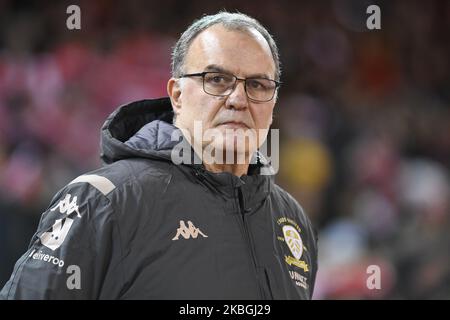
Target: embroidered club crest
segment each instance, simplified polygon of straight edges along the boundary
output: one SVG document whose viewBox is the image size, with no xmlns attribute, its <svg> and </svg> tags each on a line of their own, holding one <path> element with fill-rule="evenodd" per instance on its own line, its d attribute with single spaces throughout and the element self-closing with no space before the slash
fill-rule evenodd
<svg viewBox="0 0 450 320">
<path fill-rule="evenodd" d="M 294 227 L 289 225 L 285 225 L 282 229 L 286 244 L 287 244 L 294 258 L 298 260 L 301 258 L 303 251 L 303 243 L 299 233 L 298 232 Z"/>
</svg>

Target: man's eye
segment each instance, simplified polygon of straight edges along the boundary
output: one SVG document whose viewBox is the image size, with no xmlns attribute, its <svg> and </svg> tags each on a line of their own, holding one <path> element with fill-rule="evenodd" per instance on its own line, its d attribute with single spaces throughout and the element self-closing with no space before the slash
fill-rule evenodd
<svg viewBox="0 0 450 320">
<path fill-rule="evenodd" d="M 218 83 L 225 81 L 225 78 L 221 76 L 214 76 L 212 79 L 213 82 Z"/>
<path fill-rule="evenodd" d="M 250 88 L 255 89 L 265 89 L 265 86 L 260 81 L 256 80 L 251 80 L 250 82 L 249 80 L 249 84 Z"/>
<path fill-rule="evenodd" d="M 208 83 L 216 85 L 229 85 L 233 82 L 233 78 L 230 77 L 225 75 L 219 74 L 213 74 L 215 75 L 211 75 L 204 79 L 208 82 Z"/>
</svg>

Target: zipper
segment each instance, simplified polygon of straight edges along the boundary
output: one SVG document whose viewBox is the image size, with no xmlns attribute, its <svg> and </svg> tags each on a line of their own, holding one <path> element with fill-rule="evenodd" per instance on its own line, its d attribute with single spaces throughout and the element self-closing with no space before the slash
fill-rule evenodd
<svg viewBox="0 0 450 320">
<path fill-rule="evenodd" d="M 273 299 L 273 295 L 271 291 L 270 285 L 270 281 L 268 281 L 268 275 L 266 274 L 266 270 L 262 268 L 258 268 L 255 249 L 250 231 L 246 220 L 246 213 L 251 211 L 251 209 L 245 209 L 245 203 L 241 185 L 237 189 L 238 192 L 237 197 L 237 203 L 242 220 L 238 219 L 244 232 L 244 237 L 247 244 L 247 248 L 249 249 L 253 268 L 259 293 L 259 298 L 262 300 L 269 299 Z M 197 178 L 198 183 L 210 191 L 212 190 L 215 191 L 215 194 L 219 195 L 226 201 L 230 200 L 215 186 L 209 181 L 206 175 L 206 171 L 202 168 L 194 168 L 194 174 Z M 262 282 L 267 284 L 269 293 L 266 295 Z M 263 270 L 263 273 L 260 273 L 259 269 Z"/>
<path fill-rule="evenodd" d="M 220 196 L 223 200 L 228 201 L 228 200 L 222 192 L 213 184 L 207 178 L 205 170 L 201 168 L 194 168 L 193 173 L 194 171 L 194 175 L 197 179 L 196 178 L 196 182 L 203 186 L 207 191 L 213 191 L 214 193 L 215 194 Z"/>
<path fill-rule="evenodd" d="M 259 292 L 260 299 L 265 299 L 265 294 L 260 282 L 260 276 L 258 271 L 256 255 L 254 247 L 250 233 L 245 216 L 246 212 L 244 200 L 242 191 L 241 187 L 238 187 L 238 203 L 239 209 L 242 219 L 242 223 L 244 232 L 244 236 L 247 243 L 248 248 L 250 249 L 250 253 L 253 267 Z"/>
</svg>

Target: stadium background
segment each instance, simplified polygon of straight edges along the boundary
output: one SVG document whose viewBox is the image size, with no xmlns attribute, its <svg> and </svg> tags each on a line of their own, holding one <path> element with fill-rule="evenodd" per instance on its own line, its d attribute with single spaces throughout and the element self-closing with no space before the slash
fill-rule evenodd
<svg viewBox="0 0 450 320">
<path fill-rule="evenodd" d="M 298 3 L 291 1 L 166 1 L 159 1 L 42 1 L 36 2 L 0 1 L 0 287 L 8 280 L 14 263 L 25 250 L 42 213 L 57 190 L 80 174 L 99 166 L 99 129 L 107 115 L 119 105 L 134 100 L 165 95 L 166 82 L 170 75 L 170 50 L 179 35 L 194 18 L 224 9 L 246 13 L 258 19 L 271 31 L 279 45 L 283 70 L 280 98 L 275 111 L 274 128 L 280 128 L 281 146 L 281 167 L 277 182 L 293 194 L 303 206 L 319 230 L 320 257 L 315 299 L 450 299 L 450 188 L 449 175 L 450 153 L 450 74 L 449 61 L 450 1 L 302 1 Z M 66 27 L 66 7 L 77 3 L 81 8 L 82 30 L 69 31 Z M 365 10 L 370 3 L 381 6 L 381 30 L 367 31 Z M 381 267 L 381 290 L 368 290 L 366 267 L 372 263 Z"/>
</svg>

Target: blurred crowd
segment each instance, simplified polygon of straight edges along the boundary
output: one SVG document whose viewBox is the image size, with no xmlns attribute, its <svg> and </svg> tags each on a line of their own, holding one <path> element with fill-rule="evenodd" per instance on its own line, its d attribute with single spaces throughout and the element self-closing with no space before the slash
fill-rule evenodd
<svg viewBox="0 0 450 320">
<path fill-rule="evenodd" d="M 25 250 L 43 212 L 56 192 L 76 176 L 100 166 L 99 153 L 100 128 L 107 115 L 120 105 L 129 101 L 166 95 L 166 82 L 170 75 L 170 50 L 182 31 L 197 17 L 223 9 L 246 13 L 258 19 L 271 31 L 280 47 L 283 83 L 274 116 L 274 127 L 280 129 L 280 172 L 276 181 L 300 202 L 317 228 L 319 235 L 319 269 L 314 299 L 450 299 L 450 70 L 449 61 L 450 1 L 375 1 L 381 7 L 381 30 L 368 30 L 366 8 L 374 2 L 362 0 L 314 1 L 228 2 L 166 0 L 162 2 L 145 1 L 112 2 L 108 1 L 80 1 L 82 29 L 70 31 L 66 27 L 66 7 L 72 3 L 43 1 L 26 4 L 10 1 L 0 3 L 0 287 L 7 281 L 14 263 Z M 367 286 L 367 268 L 372 265 L 379 266 L 381 273 L 381 289 L 370 290 Z"/>
</svg>

